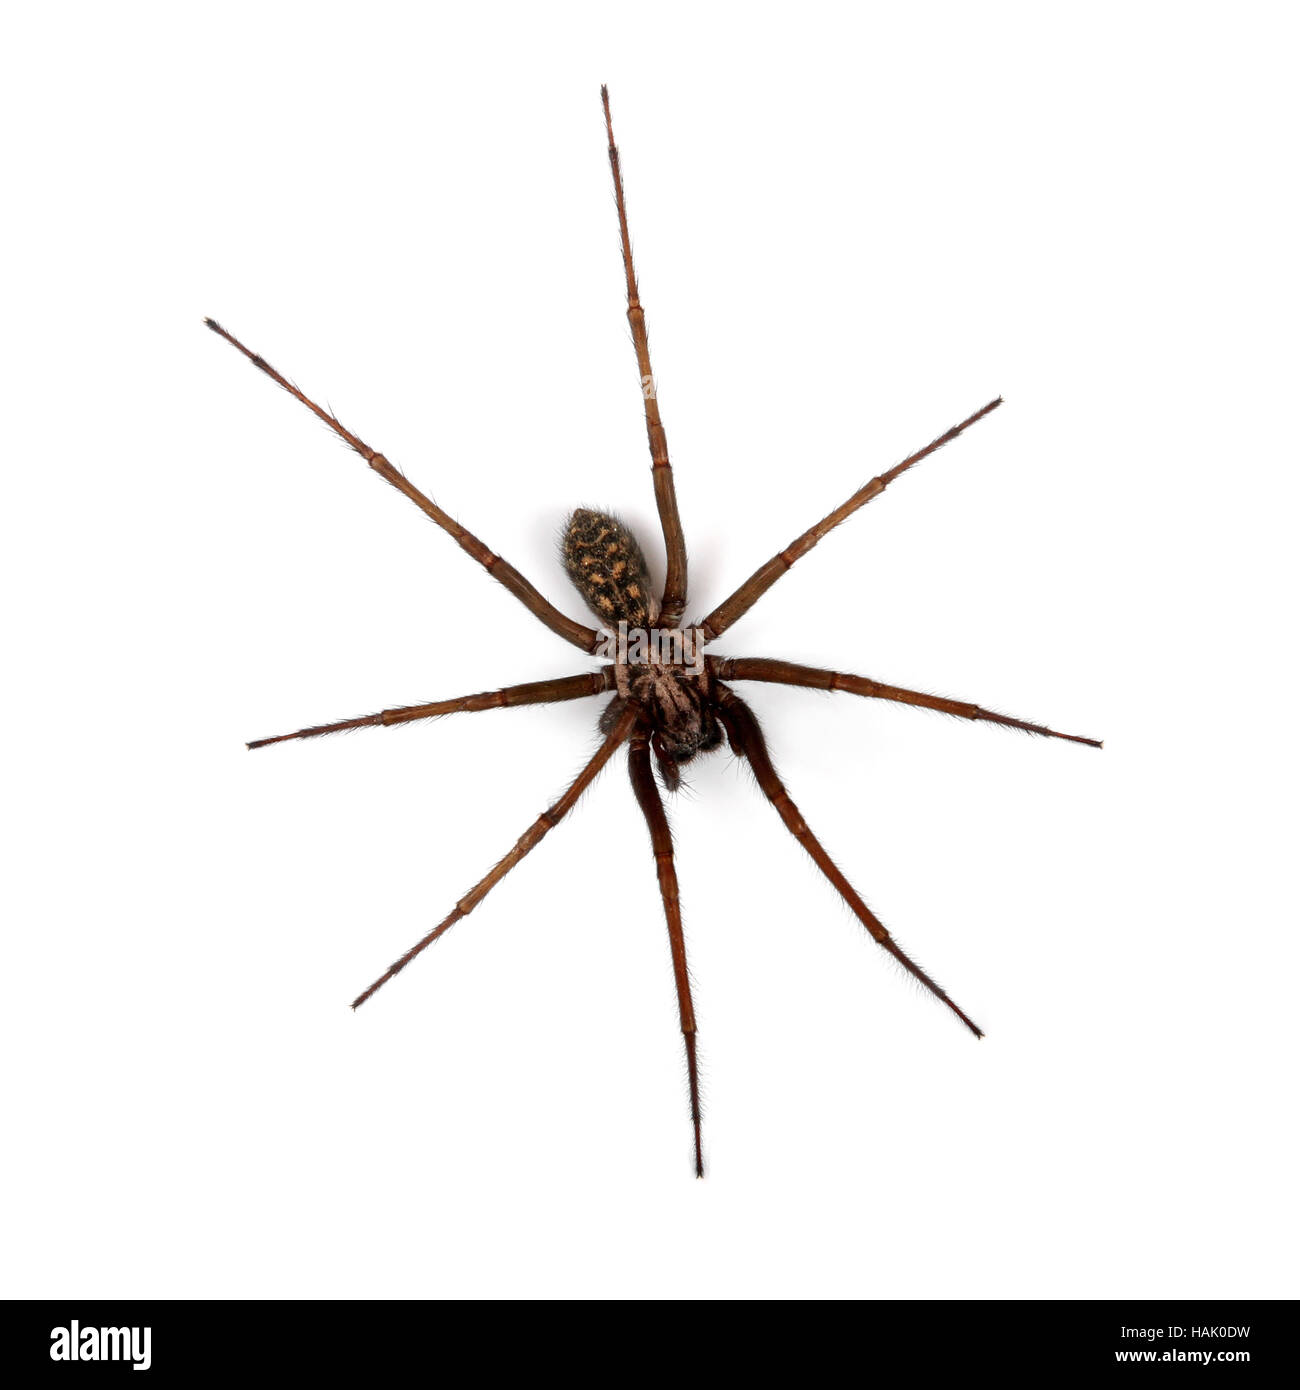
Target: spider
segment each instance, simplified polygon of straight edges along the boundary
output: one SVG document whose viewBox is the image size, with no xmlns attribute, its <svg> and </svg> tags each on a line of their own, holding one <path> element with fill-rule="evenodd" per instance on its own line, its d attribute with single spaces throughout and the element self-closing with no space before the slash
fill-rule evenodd
<svg viewBox="0 0 1300 1390">
<path fill-rule="evenodd" d="M 687 601 L 687 552 L 650 358 L 644 310 L 639 297 L 607 87 L 600 88 L 618 217 L 630 326 L 641 382 L 655 496 L 667 559 L 663 592 L 653 592 L 642 547 L 625 525 L 607 513 L 580 508 L 567 519 L 561 547 L 565 570 L 602 628 L 589 627 L 558 610 L 527 579 L 410 482 L 397 468 L 210 317 L 204 323 L 317 416 L 390 484 L 404 494 L 553 632 L 585 653 L 611 658 L 598 670 L 420 705 L 390 708 L 366 717 L 325 724 L 251 742 L 250 749 L 362 727 L 404 723 L 458 713 L 610 695 L 599 721 L 602 743 L 559 800 L 542 812 L 504 857 L 436 925 L 352 1002 L 355 1010 L 480 903 L 564 818 L 616 752 L 626 744 L 631 785 L 649 832 L 667 928 L 687 1064 L 696 1177 L 704 1175 L 696 1043 L 697 1027 L 689 977 L 671 833 L 654 770 L 668 793 L 679 789 L 682 767 L 726 741 L 736 758 L 747 761 L 764 796 L 876 942 L 979 1038 L 984 1033 L 932 978 L 909 958 L 826 853 L 776 774 L 759 721 L 732 683 L 753 681 L 833 691 L 908 704 L 1100 748 L 1098 740 L 1062 733 L 966 703 L 886 684 L 868 678 L 776 659 L 705 655 L 702 648 L 727 632 L 805 553 L 908 470 L 1002 405 L 998 397 L 866 485 L 765 563 L 699 622 L 682 624 Z"/>
</svg>

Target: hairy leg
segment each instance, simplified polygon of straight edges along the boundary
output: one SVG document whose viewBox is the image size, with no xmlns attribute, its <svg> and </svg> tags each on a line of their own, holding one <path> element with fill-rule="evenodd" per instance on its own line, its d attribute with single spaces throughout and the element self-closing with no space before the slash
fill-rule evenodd
<svg viewBox="0 0 1300 1390">
<path fill-rule="evenodd" d="M 724 680 L 749 680 L 834 691 L 887 700 L 936 710 L 971 720 L 992 722 L 1035 734 L 1064 739 L 1100 748 L 1102 741 L 1057 731 L 986 710 L 980 706 L 877 682 L 867 678 L 773 659 L 707 657 L 707 661 L 715 677 Z"/>
<path fill-rule="evenodd" d="M 694 1136 L 696 1177 L 704 1177 L 696 1048 L 696 1026 L 688 972 L 671 833 L 660 795 L 651 768 L 646 730 L 642 727 L 632 734 L 629 749 L 629 770 L 633 789 L 647 823 L 655 856 L 659 883 L 667 924 L 679 1005 L 680 1020 L 687 1058 L 691 1111 Z"/>
<path fill-rule="evenodd" d="M 747 612 L 767 590 L 826 535 L 864 505 L 884 491 L 891 482 L 912 466 L 958 436 L 965 430 L 998 407 L 1002 402 L 999 397 L 885 473 L 874 478 L 845 502 L 762 566 L 731 595 L 709 614 L 700 624 L 708 641 L 714 640 Z"/>
<path fill-rule="evenodd" d="M 425 704 L 387 709 L 373 715 L 307 728 L 288 734 L 252 741 L 245 746 L 254 749 L 285 741 L 314 737 L 361 727 L 394 725 L 460 712 L 474 712 L 497 708 L 561 702 L 599 694 L 612 689 L 614 685 L 613 667 L 605 667 L 600 671 L 545 681 L 520 684 L 493 691 Z"/>
<path fill-rule="evenodd" d="M 639 299 L 628 226 L 618 151 L 614 139 L 607 87 L 602 86 L 601 95 L 607 130 L 610 161 L 614 182 L 628 297 L 628 317 L 639 367 L 652 464 L 653 482 L 667 556 L 666 579 L 659 622 L 663 628 L 675 628 L 682 615 L 687 595 L 687 554 L 675 491 L 673 475 L 657 401 L 655 382 L 650 359 L 644 311 Z"/>
<path fill-rule="evenodd" d="M 457 922 L 468 915 L 507 874 L 565 817 L 621 744 L 627 740 L 642 712 L 639 706 L 630 704 L 607 734 L 599 748 L 561 798 L 539 816 L 509 852 L 456 904 L 451 913 L 353 1001 L 352 1008 L 356 1009 Z"/>
<path fill-rule="evenodd" d="M 976 1037 L 983 1037 L 982 1031 L 939 985 L 904 953 L 884 926 L 865 904 L 807 826 L 773 767 L 762 732 L 752 711 L 734 692 L 718 684 L 719 715 L 727 731 L 734 751 L 748 760 L 761 789 L 776 809 L 790 831 L 800 842 L 875 940 L 928 990 L 951 1010 Z"/>
<path fill-rule="evenodd" d="M 205 324 L 245 356 L 258 368 L 323 421 L 389 483 L 409 498 L 553 632 L 588 653 L 594 652 L 601 639 L 596 631 L 569 618 L 557 609 L 515 569 L 447 514 L 417 488 L 389 461 L 349 431 L 329 412 L 310 399 L 261 357 L 249 349 L 213 319 L 207 317 Z"/>
</svg>

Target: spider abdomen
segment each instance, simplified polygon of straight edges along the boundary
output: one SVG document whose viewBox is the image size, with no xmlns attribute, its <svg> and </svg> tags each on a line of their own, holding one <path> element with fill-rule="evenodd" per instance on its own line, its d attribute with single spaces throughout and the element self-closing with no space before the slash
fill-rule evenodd
<svg viewBox="0 0 1300 1390">
<path fill-rule="evenodd" d="M 607 513 L 581 508 L 574 511 L 568 520 L 562 542 L 562 554 L 566 571 L 593 613 L 610 628 L 624 620 L 630 628 L 649 628 L 654 620 L 656 604 L 651 591 L 647 563 L 637 540 L 623 523 Z"/>
</svg>

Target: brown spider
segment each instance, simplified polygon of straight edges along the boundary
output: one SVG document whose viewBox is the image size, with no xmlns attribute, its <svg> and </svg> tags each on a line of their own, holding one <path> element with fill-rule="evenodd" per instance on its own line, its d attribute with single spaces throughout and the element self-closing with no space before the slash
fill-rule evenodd
<svg viewBox="0 0 1300 1390">
<path fill-rule="evenodd" d="M 627 743 L 630 780 L 649 829 L 667 924 L 688 1068 L 696 1176 L 703 1177 L 695 1018 L 688 974 L 671 834 L 651 765 L 652 752 L 666 790 L 678 790 L 681 765 L 727 741 L 736 758 L 747 759 L 760 787 L 790 830 L 876 941 L 980 1038 L 983 1033 L 961 1008 L 907 956 L 845 878 L 808 827 L 774 770 L 754 712 L 725 682 L 749 680 L 835 691 L 900 702 L 1099 747 L 1100 741 L 1054 731 L 965 703 L 777 659 L 705 656 L 701 648 L 729 629 L 801 556 L 904 472 L 1000 406 L 1000 397 L 869 483 L 757 570 L 733 593 L 694 626 L 681 625 L 687 597 L 687 558 L 633 263 L 621 176 L 606 87 L 601 89 L 626 276 L 629 320 L 640 372 L 656 500 L 668 559 L 662 596 L 653 595 L 641 546 L 621 522 L 604 513 L 583 509 L 571 514 L 562 539 L 565 569 L 604 628 L 600 632 L 562 614 L 515 569 L 419 491 L 390 463 L 210 318 L 204 322 L 328 425 L 384 479 L 407 496 L 550 629 L 585 653 L 613 658 L 601 670 L 416 706 L 409 706 L 251 742 L 249 749 L 366 726 L 395 724 L 450 714 L 519 705 L 552 703 L 613 692 L 599 722 L 604 741 L 561 798 L 539 816 L 509 852 L 460 900 L 445 918 L 353 1001 L 354 1010 L 479 903 L 566 815 L 620 746 Z"/>
</svg>

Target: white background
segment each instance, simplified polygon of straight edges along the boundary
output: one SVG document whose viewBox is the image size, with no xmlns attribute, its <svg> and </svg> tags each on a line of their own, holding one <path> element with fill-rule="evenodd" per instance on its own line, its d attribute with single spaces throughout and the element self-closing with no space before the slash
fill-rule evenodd
<svg viewBox="0 0 1300 1390">
<path fill-rule="evenodd" d="M 3 63 L 6 696 L 2 1291 L 9 1296 L 1295 1297 L 1295 830 L 1296 227 L 1291 19 L 1286 6 L 227 6 L 208 12 L 144 5 L 35 8 L 9 20 Z M 639 268 L 700 613 L 863 482 L 1000 392 L 1007 405 L 838 530 L 717 646 L 728 654 L 783 655 L 959 697 L 1107 740 L 1104 753 L 851 697 L 748 687 L 801 810 L 886 923 L 988 1031 L 978 1044 L 871 944 L 728 753 L 699 764 L 673 811 L 702 1044 L 709 1178 L 692 1180 L 684 1066 L 653 862 L 620 762 L 480 910 L 354 1016 L 351 997 L 446 912 L 572 777 L 595 745 L 596 703 L 476 715 L 247 753 L 242 741 L 326 720 L 589 668 L 287 397 L 201 327 L 210 313 L 291 375 L 577 616 L 553 546 L 569 507 L 617 508 L 660 556 L 597 90 L 610 83 Z"/>
</svg>

